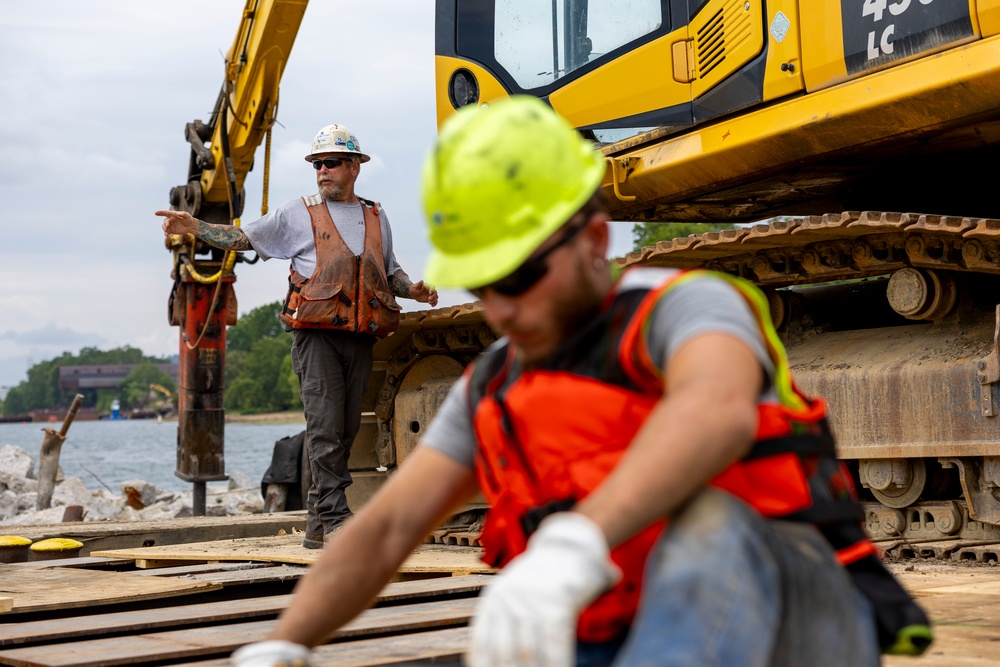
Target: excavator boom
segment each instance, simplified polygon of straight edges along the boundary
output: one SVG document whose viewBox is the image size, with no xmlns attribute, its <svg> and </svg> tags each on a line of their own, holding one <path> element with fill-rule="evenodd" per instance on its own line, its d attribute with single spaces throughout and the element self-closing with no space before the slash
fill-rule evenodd
<svg viewBox="0 0 1000 667">
<path fill-rule="evenodd" d="M 238 224 L 243 206 L 243 183 L 254 162 L 254 155 L 275 121 L 278 102 L 278 86 L 307 4 L 306 0 L 247 0 L 234 41 L 226 55 L 222 88 L 208 123 L 197 120 L 187 124 L 184 133 L 191 147 L 187 182 L 170 190 L 171 209 L 186 211 L 209 224 Z M 226 479 L 224 455 L 224 381 L 227 325 L 236 324 L 237 310 L 233 268 L 237 255 L 209 248 L 191 236 L 172 235 L 165 244 L 173 252 L 173 283 L 168 305 L 170 324 L 180 327 L 180 365 L 178 392 L 177 476 L 194 484 L 194 514 L 205 514 L 206 481 Z M 266 154 L 264 209 L 266 205 L 267 161 Z"/>
</svg>

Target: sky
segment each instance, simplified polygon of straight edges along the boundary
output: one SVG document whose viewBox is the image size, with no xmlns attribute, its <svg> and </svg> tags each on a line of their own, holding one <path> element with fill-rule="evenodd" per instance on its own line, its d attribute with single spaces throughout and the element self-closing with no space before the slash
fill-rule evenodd
<svg viewBox="0 0 1000 667">
<path fill-rule="evenodd" d="M 244 0 L 172 0 L 157 3 L 116 0 L 65 1 L 35 0 L 31 2 L 4 2 L 0 28 L 0 388 L 18 385 L 32 364 L 89 346 L 107 349 L 130 344 L 149 355 L 168 356 L 178 353 L 178 329 L 167 324 L 171 262 L 154 210 L 169 207 L 169 189 L 186 181 L 189 147 L 184 138 L 184 125 L 198 118 L 207 122 L 223 80 L 223 55 L 233 43 Z M 363 166 L 356 188 L 359 195 L 380 201 L 390 217 L 397 260 L 414 280 L 421 278 L 428 252 L 418 188 L 421 163 L 436 136 L 433 65 L 434 2 L 430 0 L 315 0 L 309 4 L 282 79 L 278 122 L 272 141 L 269 206 L 315 192 L 315 171 L 302 159 L 316 130 L 332 122 L 349 126 L 373 160 Z M 284 298 L 288 262 L 272 260 L 236 267 L 239 313 Z M 244 224 L 260 216 L 262 186 L 261 167 L 248 176 Z M 631 226 L 612 225 L 612 255 L 630 249 Z M 441 306 L 465 302 L 468 294 L 444 291 Z M 404 299 L 406 311 L 423 306 Z"/>
</svg>

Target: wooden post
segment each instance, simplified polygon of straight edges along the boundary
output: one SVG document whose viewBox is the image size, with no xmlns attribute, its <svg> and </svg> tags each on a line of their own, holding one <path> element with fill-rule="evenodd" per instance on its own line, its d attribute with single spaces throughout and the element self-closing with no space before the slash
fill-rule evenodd
<svg viewBox="0 0 1000 667">
<path fill-rule="evenodd" d="M 38 489 L 36 508 L 38 510 L 48 509 L 51 505 L 51 498 L 53 493 L 58 467 L 61 448 L 71 424 L 84 398 L 82 394 L 77 394 L 74 399 L 59 432 L 49 428 L 44 429 L 45 434 L 41 448 L 39 458 Z"/>
</svg>

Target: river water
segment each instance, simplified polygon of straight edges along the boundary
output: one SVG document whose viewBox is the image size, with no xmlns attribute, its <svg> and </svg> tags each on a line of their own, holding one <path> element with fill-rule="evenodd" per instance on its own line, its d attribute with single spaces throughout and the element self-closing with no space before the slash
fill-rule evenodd
<svg viewBox="0 0 1000 667">
<path fill-rule="evenodd" d="M 102 487 L 95 475 L 117 493 L 122 481 L 138 479 L 150 482 L 163 491 L 179 492 L 191 489 L 191 484 L 175 476 L 177 429 L 177 421 L 159 422 L 155 420 L 76 421 L 71 426 L 61 451 L 60 464 L 66 477 L 81 477 L 88 489 L 95 490 Z M 304 424 L 226 423 L 224 453 L 227 475 L 239 471 L 259 482 L 270 463 L 273 446 L 276 440 L 295 434 L 304 429 Z M 25 423 L 21 424 L 0 423 L 0 445 L 16 445 L 34 456 L 37 471 L 39 449 L 43 438 L 42 429 L 49 425 L 58 428 L 60 424 Z M 210 487 L 225 486 L 227 482 L 209 482 Z"/>
</svg>

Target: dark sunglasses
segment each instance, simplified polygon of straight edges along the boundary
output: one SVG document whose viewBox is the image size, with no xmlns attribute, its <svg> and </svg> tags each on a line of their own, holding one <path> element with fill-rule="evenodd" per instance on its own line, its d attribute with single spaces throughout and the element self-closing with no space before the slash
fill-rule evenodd
<svg viewBox="0 0 1000 667">
<path fill-rule="evenodd" d="M 311 162 L 315 170 L 320 170 L 324 165 L 327 169 L 331 170 L 339 166 L 343 163 L 349 161 L 348 159 L 340 158 L 327 158 L 323 159 L 318 159 Z"/>
<path fill-rule="evenodd" d="M 499 280 L 482 287 L 469 290 L 476 298 L 482 299 L 487 289 L 492 290 L 504 296 L 514 297 L 522 295 L 540 281 L 548 273 L 547 257 L 556 250 L 573 240 L 589 223 L 589 217 L 585 217 L 581 222 L 573 226 L 554 244 L 539 254 L 529 258 L 510 274 Z"/>
</svg>

